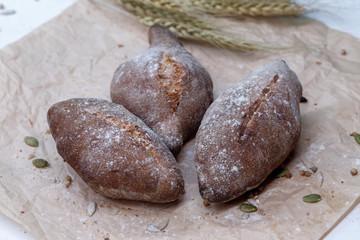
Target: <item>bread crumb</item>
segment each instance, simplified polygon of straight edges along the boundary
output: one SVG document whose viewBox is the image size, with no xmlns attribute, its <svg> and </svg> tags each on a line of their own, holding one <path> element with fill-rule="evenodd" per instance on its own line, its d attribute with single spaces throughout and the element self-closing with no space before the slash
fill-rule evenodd
<svg viewBox="0 0 360 240">
<path fill-rule="evenodd" d="M 204 200 L 203 203 L 204 206 L 209 206 L 211 204 L 206 200 Z"/>
<path fill-rule="evenodd" d="M 342 54 L 340 55 L 344 55 L 342 56 L 347 55 L 347 53 L 345 49 L 342 49 L 340 53 Z"/>
<path fill-rule="evenodd" d="M 33 127 L 33 123 L 31 119 L 29 117 L 28 120 L 30 124 L 31 127 Z"/>
<path fill-rule="evenodd" d="M 119 44 L 117 45 L 119 48 L 124 47 L 124 44 Z"/>
<path fill-rule="evenodd" d="M 287 172 L 285 175 L 285 178 L 291 178 L 292 176 L 291 172 Z"/>
<path fill-rule="evenodd" d="M 248 198 L 253 198 L 254 196 L 253 192 L 248 192 L 247 195 Z"/>
<path fill-rule="evenodd" d="M 352 176 L 354 176 L 358 174 L 358 172 L 356 168 L 352 168 L 351 170 L 350 168 L 350 172 Z"/>
<path fill-rule="evenodd" d="M 31 153 L 28 158 L 30 160 L 34 158 L 35 156 L 35 154 L 33 153 Z"/>
<path fill-rule="evenodd" d="M 68 187 L 70 186 L 72 182 L 72 178 L 68 175 L 66 178 L 65 184 L 66 188 L 70 188 Z"/>
</svg>

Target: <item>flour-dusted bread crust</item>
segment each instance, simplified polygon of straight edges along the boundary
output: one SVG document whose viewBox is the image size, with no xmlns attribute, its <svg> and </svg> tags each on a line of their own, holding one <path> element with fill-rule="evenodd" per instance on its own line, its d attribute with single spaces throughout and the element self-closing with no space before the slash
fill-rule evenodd
<svg viewBox="0 0 360 240">
<path fill-rule="evenodd" d="M 183 144 L 190 136 L 195 134 L 203 116 L 206 110 L 213 100 L 212 86 L 212 82 L 208 73 L 192 55 L 184 49 L 179 41 L 168 29 L 158 25 L 150 27 L 149 34 L 150 48 L 143 53 L 121 64 L 116 71 L 113 78 L 110 89 L 112 102 L 121 104 L 131 112 L 140 118 L 159 135 L 162 140 L 174 154 L 179 152 Z"/>
<path fill-rule="evenodd" d="M 208 109 L 203 119 L 196 137 L 196 154 L 195 158 L 197 169 L 200 193 L 203 198 L 210 202 L 226 202 L 238 197 L 247 191 L 258 186 L 271 172 L 283 162 L 294 147 L 300 135 L 301 126 L 300 121 L 299 102 L 302 95 L 302 87 L 295 73 L 289 69 L 286 63 L 281 60 L 276 60 L 249 75 L 235 87 L 230 88 L 221 94 Z"/>
<path fill-rule="evenodd" d="M 55 140 L 58 152 L 63 158 L 93 190 L 109 198 L 136 200 L 154 202 L 170 202 L 179 198 L 184 192 L 184 183 L 182 175 L 172 154 L 154 132 L 138 118 L 126 110 L 123 106 L 99 99 L 72 99 L 54 104 L 48 111 L 48 121 L 51 133 Z"/>
</svg>

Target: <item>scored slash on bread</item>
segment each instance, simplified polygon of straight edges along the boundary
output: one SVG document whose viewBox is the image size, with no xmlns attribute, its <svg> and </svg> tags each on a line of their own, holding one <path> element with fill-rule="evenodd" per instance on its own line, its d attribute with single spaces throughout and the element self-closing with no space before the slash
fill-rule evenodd
<svg viewBox="0 0 360 240">
<path fill-rule="evenodd" d="M 162 140 L 173 154 L 177 154 L 186 140 L 191 136 L 195 134 L 203 116 L 206 110 L 213 100 L 213 87 L 211 79 L 208 73 L 192 55 L 185 50 L 177 38 L 166 28 L 159 25 L 153 25 L 149 30 L 149 36 L 150 48 L 141 54 L 121 64 L 115 72 L 110 88 L 111 98 L 114 103 L 122 104 L 127 109 L 135 115 L 142 119 Z"/>
<path fill-rule="evenodd" d="M 277 167 L 282 163 L 293 149 L 299 138 L 301 129 L 299 105 L 302 94 L 302 87 L 295 73 L 289 69 L 286 63 L 281 60 L 276 60 L 249 75 L 236 86 L 225 91 L 214 101 L 205 114 L 196 136 L 195 159 L 198 176 L 200 194 L 206 200 L 213 203 L 229 201 L 256 187 Z"/>
<path fill-rule="evenodd" d="M 48 121 L 51 133 L 55 140 L 58 152 L 63 158 L 93 190 L 109 198 L 135 200 L 161 203 L 175 201 L 184 193 L 184 181 L 175 159 L 169 150 L 154 132 L 139 119 L 120 105 L 103 100 L 90 98 L 78 98 L 56 103 L 48 111 Z"/>
</svg>

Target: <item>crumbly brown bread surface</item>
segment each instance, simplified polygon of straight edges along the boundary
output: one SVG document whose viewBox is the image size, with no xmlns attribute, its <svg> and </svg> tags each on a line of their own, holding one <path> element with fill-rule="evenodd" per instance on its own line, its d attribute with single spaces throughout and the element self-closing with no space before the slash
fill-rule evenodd
<svg viewBox="0 0 360 240">
<path fill-rule="evenodd" d="M 93 190 L 109 198 L 137 200 L 162 203 L 177 200 L 184 192 L 184 181 L 175 159 L 171 153 L 157 135 L 138 118 L 126 110 L 123 106 L 99 99 L 86 98 L 72 99 L 54 104 L 48 111 L 48 121 L 51 133 L 55 140 L 58 152 L 63 158 Z"/>
<path fill-rule="evenodd" d="M 162 140 L 174 154 L 178 153 L 186 139 L 195 134 L 197 129 L 206 110 L 213 100 L 212 86 L 212 82 L 208 73 L 192 55 L 186 51 L 178 40 L 168 29 L 158 25 L 153 25 L 149 31 L 149 36 L 150 48 L 141 54 L 121 64 L 115 72 L 110 89 L 112 102 L 121 104 L 131 112 L 140 118 L 159 135 Z"/>
<path fill-rule="evenodd" d="M 238 197 L 247 191 L 258 186 L 271 172 L 283 162 L 294 147 L 300 135 L 301 126 L 300 121 L 299 101 L 302 95 L 302 87 L 295 73 L 289 69 L 286 63 L 281 60 L 276 60 L 249 75 L 236 86 L 224 91 L 221 95 L 208 109 L 203 119 L 196 137 L 196 147 L 195 160 L 197 168 L 200 195 L 209 202 L 226 202 Z"/>
</svg>

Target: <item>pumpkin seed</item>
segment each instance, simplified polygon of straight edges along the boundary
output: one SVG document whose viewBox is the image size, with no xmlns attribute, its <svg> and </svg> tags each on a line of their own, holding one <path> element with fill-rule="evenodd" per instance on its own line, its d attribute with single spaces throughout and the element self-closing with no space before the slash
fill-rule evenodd
<svg viewBox="0 0 360 240">
<path fill-rule="evenodd" d="M 355 137 L 355 141 L 359 144 L 360 144 L 360 134 L 356 133 L 358 134 L 355 134 L 354 139 Z"/>
<path fill-rule="evenodd" d="M 240 203 L 239 209 L 243 212 L 249 213 L 251 212 L 255 212 L 259 209 L 257 207 L 251 204 L 247 203 L 242 203 L 241 205 Z"/>
<path fill-rule="evenodd" d="M 25 143 L 29 146 L 34 147 L 38 147 L 39 145 L 39 143 L 37 139 L 33 137 L 29 136 L 26 136 L 24 139 Z"/>
<path fill-rule="evenodd" d="M 323 199 L 322 198 L 319 194 L 309 194 L 311 195 L 307 195 L 303 197 L 303 201 L 306 202 L 310 203 L 314 203 L 319 201 Z"/>
<path fill-rule="evenodd" d="M 162 231 L 163 230 L 167 227 L 169 223 L 169 219 L 165 219 L 158 225 L 158 229 Z"/>
<path fill-rule="evenodd" d="M 150 225 L 147 225 L 146 230 L 150 232 L 160 232 L 162 231 L 158 228 L 159 227 L 152 224 L 148 224 Z"/>
<path fill-rule="evenodd" d="M 321 187 L 323 183 L 324 180 L 322 172 L 320 171 L 318 174 L 318 179 L 320 186 Z"/>
<path fill-rule="evenodd" d="M 48 163 L 49 162 L 43 159 L 34 159 L 32 162 L 33 165 L 38 168 L 44 168 L 50 166 L 50 164 Z"/>
<path fill-rule="evenodd" d="M 91 216 L 95 213 L 96 207 L 96 203 L 94 202 L 90 202 L 87 208 L 88 215 Z"/>
<path fill-rule="evenodd" d="M 285 168 L 281 170 L 282 171 L 278 173 L 275 177 L 280 178 L 285 176 L 289 171 L 289 169 Z"/>
</svg>

